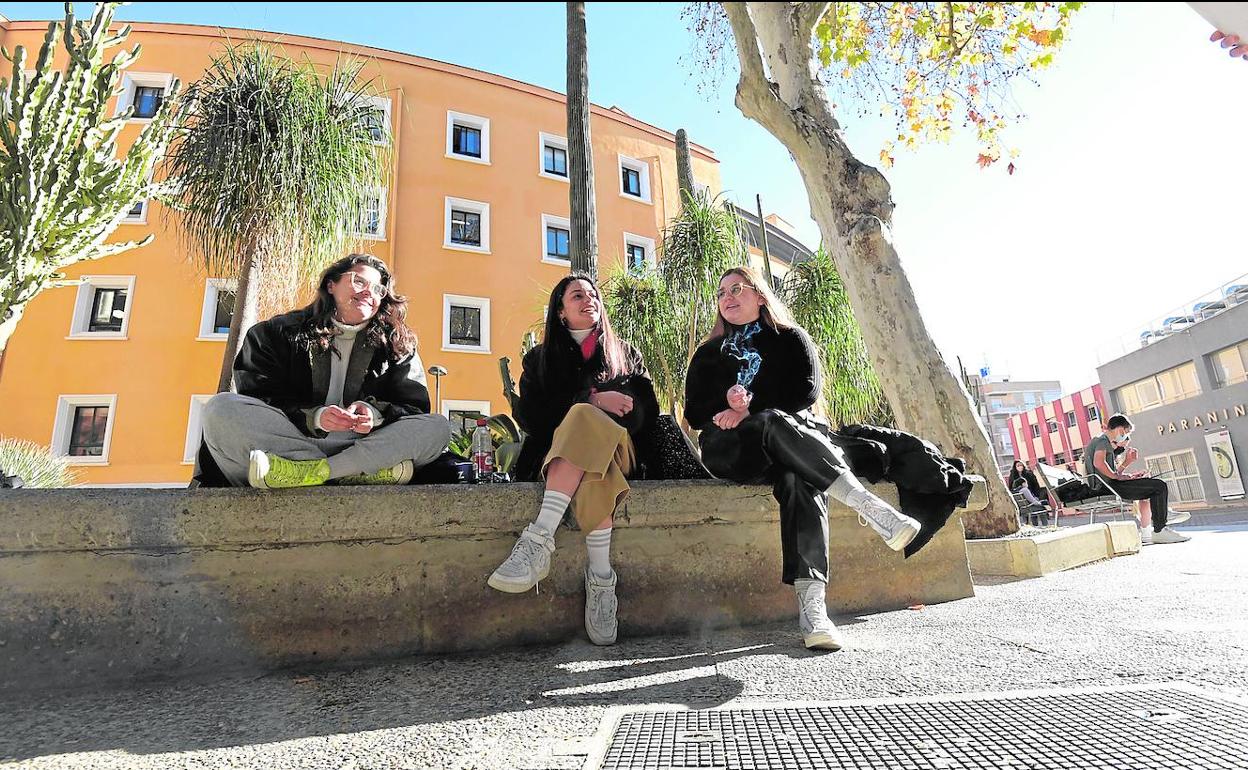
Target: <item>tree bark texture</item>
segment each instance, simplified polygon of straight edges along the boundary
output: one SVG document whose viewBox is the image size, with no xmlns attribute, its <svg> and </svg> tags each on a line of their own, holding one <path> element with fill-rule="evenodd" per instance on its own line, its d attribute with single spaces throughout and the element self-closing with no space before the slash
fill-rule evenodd
<svg viewBox="0 0 1248 770">
<path fill-rule="evenodd" d="M 567 2 L 567 129 L 570 212 L 570 256 L 573 271 L 588 274 L 596 279 L 598 251 L 590 118 L 585 2 Z"/>
<path fill-rule="evenodd" d="M 253 248 L 243 261 L 238 278 L 234 310 L 231 317 L 230 329 L 226 342 L 218 383 L 218 392 L 230 392 L 232 384 L 232 367 L 240 345 L 247 332 L 258 321 L 260 289 L 262 282 L 258 249 Z"/>
</svg>

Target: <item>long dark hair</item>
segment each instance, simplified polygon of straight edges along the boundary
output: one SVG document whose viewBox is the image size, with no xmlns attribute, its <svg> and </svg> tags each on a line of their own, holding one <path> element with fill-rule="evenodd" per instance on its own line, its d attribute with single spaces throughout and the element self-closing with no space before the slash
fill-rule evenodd
<svg viewBox="0 0 1248 770">
<path fill-rule="evenodd" d="M 310 317 L 296 336 L 296 341 L 311 349 L 325 351 L 331 347 L 333 338 L 338 332 L 333 323 L 337 303 L 329 290 L 330 283 L 335 282 L 357 264 L 372 267 L 380 273 L 383 290 L 378 311 L 370 320 L 364 332 L 368 344 L 374 347 L 387 349 L 391 358 L 396 360 L 414 351 L 417 344 L 416 336 L 405 323 L 407 311 L 407 298 L 396 293 L 392 274 L 384 262 L 373 255 L 354 253 L 333 262 L 320 276 L 316 298 L 304 309 L 310 312 Z"/>
<path fill-rule="evenodd" d="M 1023 478 L 1026 471 L 1026 466 L 1022 461 L 1016 460 L 1012 463 L 1009 479 L 1011 485 L 1021 478 Z M 1022 470 L 1017 467 L 1020 465 L 1024 466 Z"/>
<path fill-rule="evenodd" d="M 613 331 L 596 282 L 585 274 L 569 274 L 560 280 L 552 289 L 547 306 L 543 338 L 543 375 L 548 378 L 558 376 L 557 361 L 573 356 L 581 356 L 578 347 L 566 326 L 559 316 L 559 312 L 563 307 L 563 296 L 568 286 L 575 281 L 580 280 L 588 282 L 599 299 L 600 315 L 597 328 L 600 333 L 598 345 L 603 367 L 598 374 L 599 381 L 606 381 L 631 372 L 631 363 L 620 340 Z"/>
</svg>

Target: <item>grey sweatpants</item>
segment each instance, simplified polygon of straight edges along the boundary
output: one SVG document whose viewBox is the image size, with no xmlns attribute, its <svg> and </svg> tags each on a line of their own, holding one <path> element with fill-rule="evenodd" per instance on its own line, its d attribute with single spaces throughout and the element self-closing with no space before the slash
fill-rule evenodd
<svg viewBox="0 0 1248 770">
<path fill-rule="evenodd" d="M 252 450 L 259 449 L 290 460 L 329 459 L 331 479 L 378 471 L 409 459 L 419 468 L 431 462 L 445 451 L 450 437 L 450 425 L 442 415 L 422 415 L 403 418 L 363 435 L 348 431 L 331 433 L 322 439 L 304 435 L 283 412 L 253 397 L 232 393 L 218 393 L 204 405 L 202 420 L 204 441 L 223 474 L 233 486 L 248 486 L 249 455 Z"/>
</svg>

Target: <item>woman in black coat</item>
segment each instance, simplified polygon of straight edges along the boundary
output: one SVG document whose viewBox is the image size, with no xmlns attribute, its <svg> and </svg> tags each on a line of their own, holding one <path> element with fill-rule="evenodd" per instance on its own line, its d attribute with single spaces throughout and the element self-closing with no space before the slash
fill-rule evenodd
<svg viewBox="0 0 1248 770">
<path fill-rule="evenodd" d="M 825 602 L 828 568 L 828 525 L 826 493 L 859 512 L 862 521 L 871 525 L 895 551 L 904 548 L 918 533 L 921 526 L 863 487 L 849 467 L 842 442 L 855 443 L 834 433 L 810 411 L 822 397 L 821 361 L 808 335 L 792 319 L 786 307 L 752 268 L 729 269 L 721 278 L 718 294 L 719 316 L 710 338 L 696 351 L 689 368 L 686 385 L 686 419 L 698 430 L 703 462 L 713 475 L 743 483 L 769 481 L 780 504 L 784 583 L 796 585 L 804 643 L 810 648 L 838 650 L 842 643 L 836 627 L 828 617 Z"/>
<path fill-rule="evenodd" d="M 569 505 L 586 539 L 589 562 L 585 575 L 587 633 L 595 644 L 612 644 L 616 637 L 616 575 L 609 562 L 612 515 L 629 491 L 627 479 L 637 466 L 635 437 L 649 429 L 659 413 L 652 384 L 638 352 L 613 334 L 595 283 L 588 276 L 566 275 L 550 293 L 543 342 L 525 355 L 515 418 L 527 434 L 515 472 L 518 480 L 546 479 L 545 491 L 539 517 L 524 530 L 506 561 L 490 576 L 489 585 L 499 591 L 525 593 L 548 574 L 556 529 Z"/>
</svg>

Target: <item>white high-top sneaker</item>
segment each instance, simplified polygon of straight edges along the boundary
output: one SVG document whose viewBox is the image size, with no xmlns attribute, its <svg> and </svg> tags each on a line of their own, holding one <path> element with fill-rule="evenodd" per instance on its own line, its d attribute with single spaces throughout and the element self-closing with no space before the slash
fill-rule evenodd
<svg viewBox="0 0 1248 770">
<path fill-rule="evenodd" d="M 1190 541 L 1190 537 L 1182 534 L 1166 525 L 1161 531 L 1153 533 L 1152 540 L 1152 544 L 1173 544 Z"/>
<path fill-rule="evenodd" d="M 843 647 L 844 642 L 840 632 L 828 616 L 826 606 L 826 582 L 809 579 L 799 579 L 794 582 L 799 606 L 799 623 L 805 646 L 809 649 L 817 649 L 836 651 Z"/>
<path fill-rule="evenodd" d="M 615 591 L 618 580 L 618 574 L 613 570 L 610 579 L 599 578 L 587 566 L 585 574 L 586 605 L 585 610 L 585 627 L 591 642 L 597 645 L 610 645 L 615 643 L 617 636 L 617 599 Z"/>
<path fill-rule="evenodd" d="M 901 513 L 875 495 L 869 493 L 862 496 L 855 504 L 851 502 L 851 507 L 859 513 L 859 523 L 865 526 L 869 525 L 884 539 L 887 546 L 894 551 L 902 551 L 920 531 L 920 525 L 916 520 Z"/>
<path fill-rule="evenodd" d="M 550 556 L 555 550 L 554 537 L 538 527 L 533 523 L 525 528 L 508 557 L 493 573 L 488 580 L 488 585 L 497 590 L 510 593 L 522 593 L 537 586 L 541 580 L 547 577 L 550 567 Z"/>
</svg>

